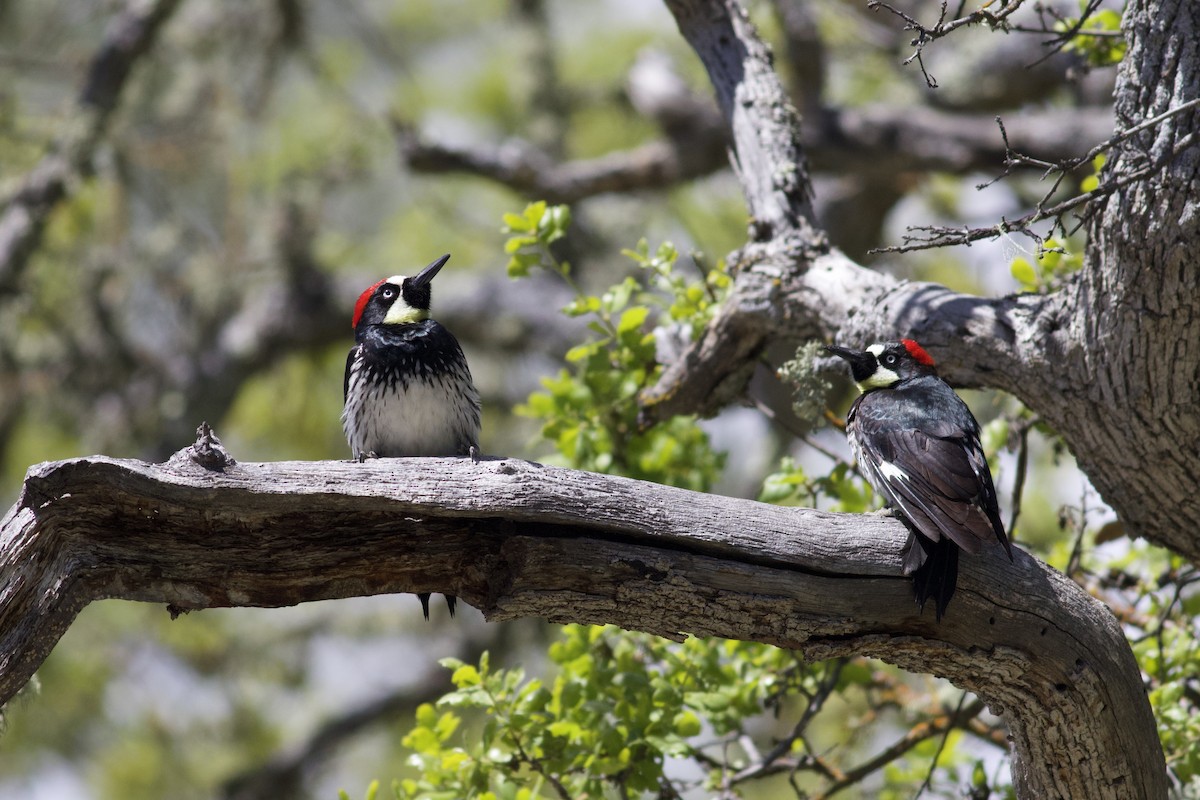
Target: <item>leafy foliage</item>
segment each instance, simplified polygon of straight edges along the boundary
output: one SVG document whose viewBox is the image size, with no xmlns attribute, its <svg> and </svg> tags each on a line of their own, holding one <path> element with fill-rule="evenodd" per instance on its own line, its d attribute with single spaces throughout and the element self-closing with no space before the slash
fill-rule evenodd
<svg viewBox="0 0 1200 800">
<path fill-rule="evenodd" d="M 650 325 L 679 330 L 694 336 L 709 319 L 730 281 L 721 269 L 712 270 L 701 280 L 688 280 L 676 274 L 677 250 L 666 242 L 652 253 L 644 240 L 633 250 L 624 251 L 640 271 L 599 294 L 586 293 L 573 279 L 570 264 L 556 257 L 551 246 L 565 236 L 571 220 L 569 208 L 539 202 L 528 205 L 523 213 L 504 215 L 509 276 L 527 277 L 533 269 L 543 269 L 564 279 L 576 295 L 563 311 L 567 316 L 588 318 L 592 338 L 568 350 L 565 358 L 574 367 L 542 380 L 543 391 L 534 393 L 517 412 L 542 421 L 542 436 L 554 444 L 564 463 L 574 467 L 702 490 L 710 488 L 725 460 L 709 446 L 708 437 L 692 417 L 679 417 L 643 430 L 638 421 L 637 395 L 660 375 L 661 368 L 656 359 L 656 336 Z"/>
<path fill-rule="evenodd" d="M 420 774 L 392 784 L 395 798 L 500 798 L 633 796 L 662 790 L 666 760 L 701 755 L 700 737 L 743 735 L 748 721 L 789 694 L 816 692 L 824 670 L 802 664 L 791 652 L 756 643 L 691 639 L 679 645 L 653 636 L 623 632 L 616 628 L 568 625 L 547 652 L 555 669 L 553 679 L 528 678 L 522 668 L 493 669 L 486 653 L 476 666 L 446 658 L 456 690 L 416 713 L 417 724 L 404 741 L 414 751 L 409 762 Z M 465 735 L 472 710 L 484 716 L 478 736 Z M 710 787 L 720 778 L 716 771 L 705 779 Z"/>
<path fill-rule="evenodd" d="M 1158 548 L 1140 544 L 1109 564 L 1103 582 L 1110 586 L 1122 585 L 1133 592 L 1134 602 L 1118 611 L 1143 634 L 1134 637 L 1133 650 L 1148 681 L 1148 695 L 1158 723 L 1159 734 L 1169 767 L 1182 785 L 1200 789 L 1200 569 L 1177 556 Z"/>
<path fill-rule="evenodd" d="M 1095 4 L 1086 0 L 1079 0 L 1081 17 L 1062 19 L 1054 27 L 1062 34 L 1078 29 L 1077 33 L 1067 41 L 1064 50 L 1079 53 L 1091 67 L 1108 67 L 1120 63 L 1127 51 L 1127 44 L 1121 33 L 1122 15 L 1114 9 L 1099 9 L 1091 8 Z"/>
<path fill-rule="evenodd" d="M 874 495 L 869 485 L 845 462 L 837 463 L 827 475 L 810 476 L 793 458 L 785 457 L 781 461 L 779 470 L 765 478 L 759 501 L 781 505 L 816 507 L 824 500 L 830 500 L 829 510 L 850 513 L 862 513 L 870 510 Z"/>
<path fill-rule="evenodd" d="M 1082 248 L 1068 248 L 1068 244 L 1052 238 L 1048 239 L 1039 246 L 1033 261 L 1020 256 L 1013 259 L 1010 266 L 1011 273 L 1023 292 L 1047 292 L 1063 277 L 1079 269 L 1082 265 Z"/>
</svg>

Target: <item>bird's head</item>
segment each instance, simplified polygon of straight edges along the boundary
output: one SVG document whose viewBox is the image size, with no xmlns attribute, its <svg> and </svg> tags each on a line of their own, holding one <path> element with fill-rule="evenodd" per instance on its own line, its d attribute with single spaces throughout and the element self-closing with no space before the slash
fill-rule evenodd
<svg viewBox="0 0 1200 800">
<path fill-rule="evenodd" d="M 826 346 L 826 351 L 838 356 L 849 363 L 853 378 L 861 391 L 890 387 L 904 380 L 922 375 L 936 375 L 934 359 L 913 339 L 904 340 L 872 344 L 862 351 L 835 346 Z"/>
<path fill-rule="evenodd" d="M 431 263 L 413 277 L 398 275 L 379 281 L 361 294 L 356 304 L 352 324 L 356 331 L 361 326 L 384 324 L 394 324 L 399 325 L 415 323 L 428 319 L 431 300 L 431 281 L 451 256 L 446 254 Z"/>
</svg>

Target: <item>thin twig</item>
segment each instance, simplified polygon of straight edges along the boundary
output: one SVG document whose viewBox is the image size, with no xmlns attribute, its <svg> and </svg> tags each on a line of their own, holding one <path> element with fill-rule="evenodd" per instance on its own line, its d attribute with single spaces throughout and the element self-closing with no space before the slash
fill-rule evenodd
<svg viewBox="0 0 1200 800">
<path fill-rule="evenodd" d="M 954 728 L 948 725 L 941 738 L 938 746 L 932 759 L 925 779 L 912 800 L 918 800 L 926 789 L 930 788 L 937 764 L 947 743 L 949 735 Z M 964 690 L 960 696 L 954 712 L 951 716 L 952 720 L 957 719 L 969 693 Z"/>
<path fill-rule="evenodd" d="M 816 800 L 824 800 L 860 782 L 869 775 L 899 758 L 927 739 L 953 729 L 963 727 L 969 720 L 981 714 L 985 707 L 983 701 L 977 698 L 965 707 L 960 706 L 954 713 L 945 717 L 916 725 L 895 742 L 872 758 L 845 773 L 844 779 L 833 784 L 823 794 L 815 796 Z"/>
<path fill-rule="evenodd" d="M 916 37 L 909 42 L 915 51 L 901 63 L 907 65 L 916 60 L 930 89 L 938 88 L 937 82 L 925 68 L 922 56 L 925 47 L 934 41 L 948 35 L 961 28 L 984 23 L 992 28 L 1009 29 L 1006 20 L 1024 4 L 1024 0 L 1016 0 L 1004 5 L 999 12 L 994 13 L 989 10 L 991 2 L 984 3 L 978 10 L 963 16 L 965 2 L 960 2 L 953 19 L 947 21 L 948 11 L 948 1 L 943 0 L 937 22 L 931 26 L 926 26 L 910 15 L 883 0 L 870 0 L 866 6 L 872 10 L 883 9 L 904 21 L 903 30 L 916 32 Z"/>
<path fill-rule="evenodd" d="M 1116 135 L 1104 143 L 1093 148 L 1084 156 L 1069 160 L 1056 167 L 1061 173 L 1055 184 L 1034 210 L 1014 220 L 1002 218 L 1000 224 L 984 228 L 933 226 L 911 226 L 904 237 L 904 244 L 872 249 L 871 253 L 902 253 L 958 245 L 969 245 L 974 242 L 1017 233 L 1028 237 L 1040 245 L 1047 238 L 1031 230 L 1033 225 L 1049 219 L 1055 220 L 1051 232 L 1057 227 L 1067 234 L 1062 219 L 1067 213 L 1113 193 L 1128 185 L 1157 173 L 1177 156 L 1195 144 L 1197 135 L 1193 132 L 1182 136 L 1168 154 L 1149 165 L 1119 178 L 1102 183 L 1094 189 L 1075 196 L 1049 207 L 1044 207 L 1066 173 L 1132 136 L 1169 118 L 1200 106 L 1200 97 L 1183 104 Z"/>
<path fill-rule="evenodd" d="M 1028 420 L 1021 423 L 1018 429 L 1017 458 L 1011 504 L 1011 514 L 1008 529 L 1009 538 L 1013 538 L 1015 529 L 1021 510 L 1024 483 L 1026 479 L 1029 447 L 1028 442 L 1030 431 L 1037 420 Z"/>
<path fill-rule="evenodd" d="M 1087 529 L 1088 503 L 1087 505 L 1088 495 L 1087 485 L 1085 482 L 1081 491 L 1078 528 L 1065 572 L 1070 576 L 1076 576 L 1081 570 L 1084 540 Z"/>
</svg>

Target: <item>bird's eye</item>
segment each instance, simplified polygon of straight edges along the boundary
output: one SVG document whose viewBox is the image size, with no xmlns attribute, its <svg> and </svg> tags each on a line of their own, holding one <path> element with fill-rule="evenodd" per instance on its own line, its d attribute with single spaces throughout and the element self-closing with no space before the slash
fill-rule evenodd
<svg viewBox="0 0 1200 800">
<path fill-rule="evenodd" d="M 386 300 L 390 300 L 395 298 L 396 294 L 396 290 L 391 287 L 385 287 L 381 293 L 381 297 Z"/>
<path fill-rule="evenodd" d="M 889 353 L 883 357 L 883 363 L 889 366 L 893 365 L 897 363 L 897 358 L 895 354 L 891 354 Z"/>
</svg>

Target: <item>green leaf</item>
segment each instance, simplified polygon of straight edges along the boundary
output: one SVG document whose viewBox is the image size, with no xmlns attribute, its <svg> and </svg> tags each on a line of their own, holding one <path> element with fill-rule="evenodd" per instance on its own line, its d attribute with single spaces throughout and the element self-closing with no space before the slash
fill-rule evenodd
<svg viewBox="0 0 1200 800">
<path fill-rule="evenodd" d="M 568 362 L 577 362 L 590 357 L 599 351 L 603 347 L 604 341 L 594 341 L 587 343 L 574 346 L 566 353 L 565 358 Z"/>
<path fill-rule="evenodd" d="M 1018 257 L 1013 259 L 1010 269 L 1013 276 L 1024 290 L 1036 290 L 1038 285 L 1036 273 L 1033 266 L 1029 261 L 1022 257 Z"/>
<path fill-rule="evenodd" d="M 461 721 L 458 716 L 449 712 L 445 712 L 439 717 L 436 723 L 435 731 L 440 741 L 445 742 L 457 729 Z"/>
<path fill-rule="evenodd" d="M 513 254 L 525 247 L 535 245 L 539 242 L 535 236 L 513 236 L 505 241 L 504 250 L 506 254 Z"/>
<path fill-rule="evenodd" d="M 525 220 L 529 227 L 528 230 L 535 230 L 540 226 L 546 210 L 547 205 L 545 201 L 536 201 L 527 205 L 523 213 Z"/>
<path fill-rule="evenodd" d="M 701 721 L 692 711 L 684 710 L 675 715 L 673 722 L 673 726 L 675 734 L 685 738 L 695 736 L 701 732 Z"/>
<path fill-rule="evenodd" d="M 685 697 L 686 702 L 692 707 L 712 712 L 725 710 L 730 707 L 731 697 L 727 691 L 712 691 L 708 692 L 689 692 Z"/>
<path fill-rule="evenodd" d="M 507 264 L 507 273 L 510 278 L 518 278 L 527 277 L 533 267 L 540 265 L 541 261 L 541 257 L 535 253 L 517 253 L 511 257 Z"/>
<path fill-rule="evenodd" d="M 418 706 L 415 715 L 416 720 L 420 725 L 428 727 L 436 723 L 437 717 L 437 712 L 433 705 L 429 703 L 423 703 Z"/>
<path fill-rule="evenodd" d="M 570 740 L 576 740 L 581 738 L 584 730 L 578 722 L 561 720 L 550 725 L 548 730 L 551 735 L 561 737 Z"/>
<path fill-rule="evenodd" d="M 473 665 L 464 665 L 457 668 L 453 673 L 450 680 L 460 689 L 478 685 L 481 680 L 478 670 Z"/>
<path fill-rule="evenodd" d="M 502 218 L 505 226 L 501 232 L 508 233 L 526 232 L 534 229 L 529 223 L 525 216 L 511 213 L 505 213 Z"/>
<path fill-rule="evenodd" d="M 624 311 L 621 316 L 617 328 L 618 333 L 623 333 L 640 328 L 645 322 L 649 313 L 649 308 L 644 306 L 634 306 Z"/>
</svg>

